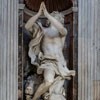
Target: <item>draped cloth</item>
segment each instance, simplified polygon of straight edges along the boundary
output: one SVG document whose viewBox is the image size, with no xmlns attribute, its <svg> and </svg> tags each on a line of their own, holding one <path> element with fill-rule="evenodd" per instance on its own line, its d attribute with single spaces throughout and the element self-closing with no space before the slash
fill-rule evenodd
<svg viewBox="0 0 100 100">
<path fill-rule="evenodd" d="M 31 64 L 39 66 L 37 65 L 39 65 L 38 62 L 39 64 L 38 59 L 39 61 L 38 56 L 41 51 L 40 48 L 40 46 L 43 36 L 43 33 L 39 25 L 35 23 L 32 28 L 30 32 L 33 33 L 33 39 L 30 41 L 29 46 L 29 50 L 28 54 L 31 59 Z"/>
</svg>

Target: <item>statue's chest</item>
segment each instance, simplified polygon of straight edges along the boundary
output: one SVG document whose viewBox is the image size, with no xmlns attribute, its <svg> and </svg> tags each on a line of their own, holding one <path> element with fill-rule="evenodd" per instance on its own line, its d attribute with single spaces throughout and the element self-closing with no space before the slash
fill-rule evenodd
<svg viewBox="0 0 100 100">
<path fill-rule="evenodd" d="M 53 38 L 54 37 L 58 37 L 59 35 L 59 33 L 57 29 L 53 26 L 52 26 L 48 28 L 44 28 L 43 31 L 46 37 L 47 36 Z"/>
</svg>

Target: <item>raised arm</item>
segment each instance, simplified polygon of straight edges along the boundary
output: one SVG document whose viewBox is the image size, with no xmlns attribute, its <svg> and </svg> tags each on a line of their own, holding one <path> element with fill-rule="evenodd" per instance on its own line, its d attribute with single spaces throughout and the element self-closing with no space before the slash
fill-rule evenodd
<svg viewBox="0 0 100 100">
<path fill-rule="evenodd" d="M 67 31 L 64 27 L 59 21 L 49 14 L 46 8 L 44 2 L 43 4 L 43 10 L 44 14 L 49 20 L 57 29 L 59 31 L 61 35 L 61 36 L 65 36 L 67 33 Z"/>
<path fill-rule="evenodd" d="M 29 30 L 30 30 L 30 29 L 39 17 L 42 13 L 43 11 L 42 7 L 43 8 L 42 4 L 44 3 L 41 3 L 40 8 L 37 14 L 29 19 L 25 26 L 26 29 Z"/>
</svg>

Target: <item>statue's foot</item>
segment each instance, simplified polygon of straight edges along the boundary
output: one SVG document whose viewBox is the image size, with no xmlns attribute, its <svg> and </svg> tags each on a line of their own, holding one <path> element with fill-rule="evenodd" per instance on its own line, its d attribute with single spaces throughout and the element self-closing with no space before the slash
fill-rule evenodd
<svg viewBox="0 0 100 100">
<path fill-rule="evenodd" d="M 75 76 L 76 72 L 74 70 L 70 70 L 68 74 L 68 76 Z"/>
<path fill-rule="evenodd" d="M 70 76 L 66 76 L 65 78 L 64 76 L 64 79 L 71 80 L 71 77 Z"/>
</svg>

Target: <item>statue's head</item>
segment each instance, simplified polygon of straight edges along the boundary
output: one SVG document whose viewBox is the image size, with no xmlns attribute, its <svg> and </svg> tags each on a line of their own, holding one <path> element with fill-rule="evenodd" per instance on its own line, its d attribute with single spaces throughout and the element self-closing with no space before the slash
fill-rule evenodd
<svg viewBox="0 0 100 100">
<path fill-rule="evenodd" d="M 47 28 L 50 27 L 50 23 L 51 24 L 49 20 L 47 19 L 49 18 L 45 18 L 41 20 L 43 21 L 41 22 L 43 27 Z"/>
<path fill-rule="evenodd" d="M 57 11 L 53 11 L 51 14 L 51 16 L 52 16 L 59 21 L 60 21 L 60 23 L 64 24 L 64 15 L 61 13 Z"/>
<path fill-rule="evenodd" d="M 28 95 L 33 95 L 34 91 L 34 83 L 35 83 L 33 79 L 35 78 L 32 76 L 28 76 L 25 86 L 25 94 Z"/>
</svg>

